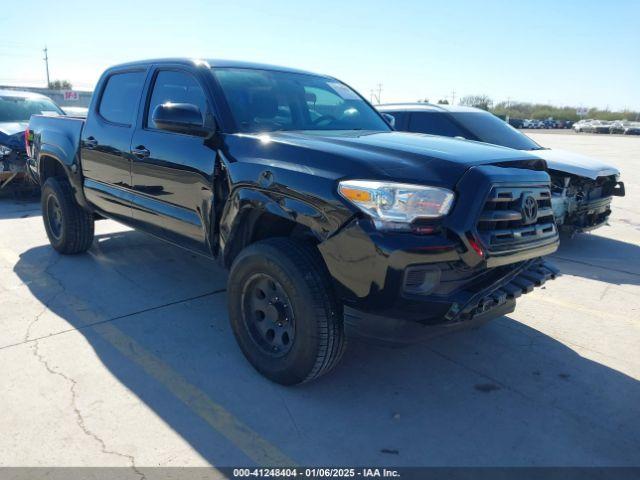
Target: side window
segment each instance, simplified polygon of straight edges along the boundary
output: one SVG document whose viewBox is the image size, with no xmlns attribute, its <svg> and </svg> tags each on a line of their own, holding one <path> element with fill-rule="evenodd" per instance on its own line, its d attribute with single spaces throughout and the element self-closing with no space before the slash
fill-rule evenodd
<svg viewBox="0 0 640 480">
<path fill-rule="evenodd" d="M 407 130 L 408 113 L 403 111 L 386 111 L 383 113 L 387 113 L 391 115 L 395 118 L 395 130 L 403 131 Z"/>
<path fill-rule="evenodd" d="M 199 108 L 204 120 L 207 113 L 207 102 L 205 94 L 197 80 L 190 74 L 185 72 L 165 70 L 158 73 L 155 80 L 147 114 L 147 128 L 156 128 L 152 119 L 153 111 L 157 106 L 168 102 L 175 103 L 187 103 L 195 105 Z"/>
<path fill-rule="evenodd" d="M 409 128 L 410 132 L 422 133 L 445 136 L 451 137 L 460 136 L 468 138 L 469 134 L 462 129 L 445 114 L 436 112 L 413 112 L 410 117 Z"/>
<path fill-rule="evenodd" d="M 336 94 L 327 90 L 315 87 L 305 86 L 304 89 L 311 122 L 324 115 L 330 115 L 337 116 L 336 112 L 345 104 L 344 100 Z"/>
<path fill-rule="evenodd" d="M 108 121 L 121 124 L 130 125 L 134 123 L 136 109 L 138 104 L 143 87 L 146 73 L 141 71 L 137 72 L 116 73 L 108 78 L 107 83 L 103 92 L 99 107 L 99 114 Z"/>
</svg>

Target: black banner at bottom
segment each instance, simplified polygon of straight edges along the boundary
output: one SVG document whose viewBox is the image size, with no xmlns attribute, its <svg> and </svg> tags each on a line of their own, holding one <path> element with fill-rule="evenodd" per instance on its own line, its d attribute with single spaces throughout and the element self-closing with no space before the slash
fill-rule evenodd
<svg viewBox="0 0 640 480">
<path fill-rule="evenodd" d="M 0 480 L 110 480 L 114 479 L 151 480 L 208 480 L 237 479 L 393 479 L 413 480 L 587 480 L 640 480 L 640 467 L 276 467 L 272 468 L 232 467 L 112 467 L 0 467 Z"/>
</svg>

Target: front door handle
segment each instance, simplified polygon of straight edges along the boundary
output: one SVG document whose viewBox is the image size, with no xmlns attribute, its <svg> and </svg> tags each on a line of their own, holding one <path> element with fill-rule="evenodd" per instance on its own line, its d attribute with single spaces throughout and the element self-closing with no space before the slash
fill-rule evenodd
<svg viewBox="0 0 640 480">
<path fill-rule="evenodd" d="M 94 149 L 98 146 L 98 142 L 95 138 L 91 136 L 92 137 L 88 137 L 84 142 L 85 147 L 89 149 Z"/>
<path fill-rule="evenodd" d="M 138 158 L 142 159 L 150 156 L 150 151 L 143 146 L 139 146 L 131 150 L 131 153 Z"/>
</svg>

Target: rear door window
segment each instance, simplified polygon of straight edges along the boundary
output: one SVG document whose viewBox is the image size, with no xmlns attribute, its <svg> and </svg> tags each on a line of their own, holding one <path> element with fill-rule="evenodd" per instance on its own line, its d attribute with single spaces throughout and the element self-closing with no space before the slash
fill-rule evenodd
<svg viewBox="0 0 640 480">
<path fill-rule="evenodd" d="M 110 76 L 103 92 L 99 107 L 99 113 L 101 117 L 110 122 L 125 125 L 133 125 L 145 78 L 145 72 L 141 71 L 117 73 Z"/>
</svg>

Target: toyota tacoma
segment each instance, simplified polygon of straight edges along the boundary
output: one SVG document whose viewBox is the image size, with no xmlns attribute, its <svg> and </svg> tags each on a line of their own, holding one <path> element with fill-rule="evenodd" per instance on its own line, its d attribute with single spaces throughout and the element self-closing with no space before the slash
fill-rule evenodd
<svg viewBox="0 0 640 480">
<path fill-rule="evenodd" d="M 332 77 L 285 68 L 230 61 L 171 59 L 130 63 L 109 68 L 99 80 L 86 119 L 33 116 L 28 126 L 29 170 L 42 186 L 42 220 L 52 246 L 62 254 L 77 254 L 91 248 L 96 218 L 110 218 L 213 258 L 230 270 L 227 293 L 230 324 L 242 352 L 256 369 L 274 382 L 293 384 L 311 380 L 334 368 L 346 348 L 346 329 L 370 338 L 404 341 L 472 325 L 512 312 L 516 298 L 557 275 L 556 269 L 540 258 L 557 250 L 558 235 L 550 204 L 551 192 L 544 161 L 515 150 L 452 139 L 395 132 L 367 101 L 345 84 Z"/>
</svg>

